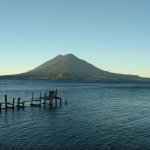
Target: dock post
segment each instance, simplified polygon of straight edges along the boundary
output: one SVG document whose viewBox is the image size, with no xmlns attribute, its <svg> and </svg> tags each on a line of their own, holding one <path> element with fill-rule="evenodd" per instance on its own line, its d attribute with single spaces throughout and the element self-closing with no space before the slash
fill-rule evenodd
<svg viewBox="0 0 150 150">
<path fill-rule="evenodd" d="M 46 104 L 46 99 L 45 99 L 44 100 L 44 108 Z M 46 98 L 47 97 L 47 93 L 45 93 L 45 98 Z"/>
<path fill-rule="evenodd" d="M 41 99 L 42 95 L 41 97 L 41 91 L 40 93 L 40 104 L 41 106 L 42 97 Z"/>
<path fill-rule="evenodd" d="M 12 107 L 14 110 L 15 99 L 14 97 L 13 100 Z"/>
<path fill-rule="evenodd" d="M 5 95 L 5 109 L 7 109 L 7 95 Z"/>
<path fill-rule="evenodd" d="M 62 106 L 62 99 L 60 97 L 60 106 Z"/>
<path fill-rule="evenodd" d="M 53 99 L 50 99 L 50 105 L 52 105 L 52 103 Z"/>
<path fill-rule="evenodd" d="M 54 96 L 57 96 L 57 92 L 58 93 L 56 88 L 56 95 Z"/>
<path fill-rule="evenodd" d="M 55 105 L 57 108 L 57 99 L 55 99 Z"/>
<path fill-rule="evenodd" d="M 20 97 L 18 97 L 17 107 L 19 110 L 20 104 Z"/>
<path fill-rule="evenodd" d="M 66 99 L 65 101 L 65 105 L 69 104 L 68 103 Z"/>
<path fill-rule="evenodd" d="M 25 102 L 22 103 L 22 107 L 24 110 L 25 104 Z"/>
<path fill-rule="evenodd" d="M 44 108 L 46 104 L 46 100 L 44 98 Z"/>
<path fill-rule="evenodd" d="M 32 92 L 31 104 L 32 106 L 34 97 L 34 92 Z"/>
<path fill-rule="evenodd" d="M 0 111 L 1 113 L 2 104 L 1 102 L 0 105 Z"/>
</svg>

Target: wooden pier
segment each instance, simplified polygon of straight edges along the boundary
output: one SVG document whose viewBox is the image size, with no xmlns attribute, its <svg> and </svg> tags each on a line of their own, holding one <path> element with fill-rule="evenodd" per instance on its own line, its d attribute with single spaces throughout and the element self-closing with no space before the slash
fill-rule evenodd
<svg viewBox="0 0 150 150">
<path fill-rule="evenodd" d="M 0 111 L 2 109 L 6 109 L 6 111 L 9 107 L 10 108 L 14 109 L 15 107 L 19 109 L 20 108 L 24 108 L 25 107 L 25 103 L 23 100 L 22 102 L 19 96 L 17 102 L 15 102 L 15 98 L 13 98 L 12 102 L 8 102 L 8 99 L 6 94 L 5 97 L 5 102 L 1 102 L 0 105 Z M 3 106 L 4 104 L 4 108 Z M 16 104 L 16 105 L 15 106 L 15 104 Z"/>
<path fill-rule="evenodd" d="M 57 107 L 59 102 L 59 106 L 63 105 L 62 104 L 62 98 L 60 97 L 58 97 L 57 92 L 57 90 L 53 91 L 49 91 L 48 95 L 46 92 L 44 96 L 43 97 L 41 92 L 40 91 L 40 96 L 38 97 L 34 97 L 34 92 L 32 92 L 32 95 L 31 100 L 27 101 L 20 100 L 22 99 L 19 96 L 16 102 L 14 97 L 11 102 L 8 102 L 8 98 L 6 94 L 4 97 L 5 97 L 5 101 L 4 102 L 0 102 L 0 112 L 3 109 L 7 110 L 9 108 L 13 109 L 17 108 L 18 109 L 23 108 L 23 109 L 25 108 L 25 104 L 26 102 L 30 103 L 30 106 L 33 107 L 46 107 L 46 105 L 53 106 Z"/>
<path fill-rule="evenodd" d="M 55 106 L 57 106 L 58 102 L 59 99 L 59 103 L 61 107 L 62 103 L 62 98 L 58 97 L 57 94 L 57 90 L 55 91 L 49 91 L 48 97 L 46 92 L 44 97 L 41 96 L 41 92 L 40 95 L 40 97 L 35 97 L 34 99 L 34 93 L 32 93 L 32 95 L 31 104 L 29 105 L 34 106 L 51 105 L 53 106 L 55 102 Z"/>
</svg>

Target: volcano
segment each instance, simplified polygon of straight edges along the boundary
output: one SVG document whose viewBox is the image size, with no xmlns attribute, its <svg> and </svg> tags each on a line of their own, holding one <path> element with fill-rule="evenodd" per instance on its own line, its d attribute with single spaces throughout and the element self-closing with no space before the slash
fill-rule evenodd
<svg viewBox="0 0 150 150">
<path fill-rule="evenodd" d="M 55 80 L 120 80 L 143 80 L 146 78 L 142 78 L 136 75 L 130 75 L 113 73 L 106 71 L 100 69 L 84 60 L 77 58 L 75 55 L 71 54 L 67 54 L 65 55 L 59 55 L 52 59 L 48 61 L 34 69 L 27 72 L 15 75 L 0 76 L 2 77 L 0 78 L 5 78 L 26 79 L 36 79 Z"/>
</svg>

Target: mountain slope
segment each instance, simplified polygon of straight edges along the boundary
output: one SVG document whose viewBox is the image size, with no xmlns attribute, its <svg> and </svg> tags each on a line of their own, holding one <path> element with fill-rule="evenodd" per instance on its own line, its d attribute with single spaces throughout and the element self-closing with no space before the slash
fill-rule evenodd
<svg viewBox="0 0 150 150">
<path fill-rule="evenodd" d="M 78 58 L 72 54 L 69 54 L 65 55 L 59 55 L 36 68 L 25 73 L 17 75 L 12 76 L 10 77 L 14 78 L 27 79 L 40 79 L 61 80 L 65 79 L 68 80 L 79 80 L 77 79 L 84 80 L 141 80 L 143 79 L 138 76 L 132 75 L 127 75 L 111 73 L 107 71 L 104 71 L 100 69 L 85 61 Z M 5 76 L 6 78 L 11 76 L 9 76 Z"/>
</svg>

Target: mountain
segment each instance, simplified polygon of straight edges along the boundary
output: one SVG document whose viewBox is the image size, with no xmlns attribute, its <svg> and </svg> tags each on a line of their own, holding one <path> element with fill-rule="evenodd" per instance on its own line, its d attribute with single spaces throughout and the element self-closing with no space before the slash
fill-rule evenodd
<svg viewBox="0 0 150 150">
<path fill-rule="evenodd" d="M 135 75 L 128 75 L 112 73 L 107 71 L 102 70 L 87 62 L 83 60 L 78 58 L 72 54 L 68 54 L 66 55 L 59 55 L 56 57 L 39 66 L 36 68 L 25 73 L 14 75 L 5 76 L 1 76 L 1 78 L 7 78 L 26 79 L 40 79 L 59 80 L 120 80 L 143 80 L 145 79 Z"/>
</svg>

